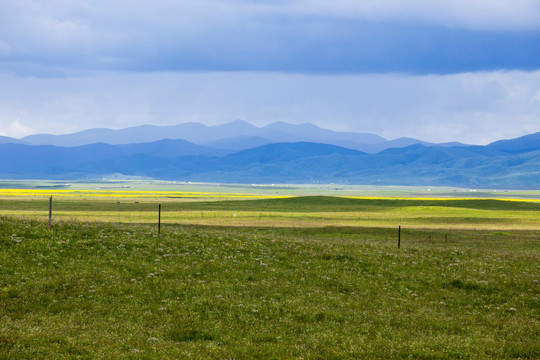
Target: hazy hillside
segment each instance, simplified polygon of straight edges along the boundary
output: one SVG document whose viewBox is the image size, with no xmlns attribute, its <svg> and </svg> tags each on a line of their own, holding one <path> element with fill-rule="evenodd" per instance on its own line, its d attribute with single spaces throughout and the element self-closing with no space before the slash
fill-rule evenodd
<svg viewBox="0 0 540 360">
<path fill-rule="evenodd" d="M 25 143 L 34 145 L 78 146 L 96 143 L 105 143 L 114 145 L 152 142 L 164 139 L 182 139 L 197 144 L 230 151 L 246 150 L 258 146 L 279 142 L 310 142 L 330 144 L 370 153 L 375 153 L 391 147 L 404 147 L 414 144 L 434 145 L 412 138 L 402 138 L 389 141 L 375 134 L 347 132 L 337 132 L 321 128 L 309 123 L 296 125 L 283 122 L 277 122 L 261 127 L 257 127 L 241 120 L 237 120 L 223 125 L 207 126 L 199 123 L 191 122 L 168 126 L 145 125 L 116 130 L 108 129 L 91 129 L 71 134 L 59 135 L 40 134 L 28 136 L 22 139 L 4 140 L 0 139 L 0 143 L 13 142 Z M 444 146 L 456 145 L 454 144 L 440 144 Z"/>
<path fill-rule="evenodd" d="M 15 138 L 3 136 L 0 136 L 0 144 L 5 143 L 24 143 L 24 141 Z"/>
<path fill-rule="evenodd" d="M 510 153 L 518 153 L 528 151 L 532 151 L 538 149 L 540 145 L 540 132 L 521 137 L 516 139 L 504 140 L 497 141 L 488 145 L 487 148 L 491 149 L 498 150 Z"/>
<path fill-rule="evenodd" d="M 309 183 L 313 182 L 336 183 L 414 185 L 446 185 L 472 187 L 540 188 L 540 133 L 515 139 L 498 142 L 485 146 L 461 146 L 447 147 L 416 144 L 403 148 L 387 149 L 376 154 L 370 154 L 334 145 L 306 142 L 288 142 L 268 144 L 250 149 L 230 153 L 180 140 L 161 140 L 156 142 L 124 145 L 95 144 L 73 147 L 61 147 L 46 145 L 35 146 L 20 144 L 0 144 L 0 178 L 88 178 L 119 174 L 185 181 L 233 182 L 240 183 Z"/>
</svg>

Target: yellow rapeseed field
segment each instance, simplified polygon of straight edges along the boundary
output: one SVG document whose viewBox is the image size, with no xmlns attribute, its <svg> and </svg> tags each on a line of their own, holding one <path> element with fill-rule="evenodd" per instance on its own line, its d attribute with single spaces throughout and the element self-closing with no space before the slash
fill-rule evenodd
<svg viewBox="0 0 540 360">
<path fill-rule="evenodd" d="M 181 198 L 220 199 L 272 199 L 293 197 L 290 195 L 272 195 L 220 192 L 171 191 L 115 190 L 91 190 L 41 189 L 0 189 L 0 197 L 42 197 L 47 196 L 64 197 L 99 197 L 134 198 Z M 342 196 L 346 198 L 357 199 L 363 199 L 412 200 L 435 200 L 439 201 L 458 200 L 479 200 L 483 198 L 459 197 L 410 197 L 406 196 L 402 197 L 372 196 Z M 540 202 L 540 199 L 505 198 L 501 198 L 497 200 L 524 202 Z"/>
<path fill-rule="evenodd" d="M 47 196 L 70 197 L 107 197 L 130 198 L 142 198 L 146 197 L 159 198 L 167 198 L 171 197 L 178 198 L 196 198 L 235 199 L 258 199 L 285 198 L 289 196 L 248 194 L 242 193 L 201 192 L 151 191 L 123 190 L 67 190 L 35 189 L 0 189 L 0 197 L 40 197 Z"/>
</svg>

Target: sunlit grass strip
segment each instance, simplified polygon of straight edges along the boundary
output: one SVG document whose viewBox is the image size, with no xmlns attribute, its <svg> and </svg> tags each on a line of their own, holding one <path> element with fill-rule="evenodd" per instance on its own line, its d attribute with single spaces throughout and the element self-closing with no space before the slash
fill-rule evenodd
<svg viewBox="0 0 540 360">
<path fill-rule="evenodd" d="M 366 196 L 342 196 L 343 198 L 371 200 L 409 200 L 432 201 L 455 201 L 494 200 L 502 201 L 525 202 L 540 202 L 540 199 L 536 199 L 508 198 L 502 198 L 494 197 L 490 198 L 474 197 L 410 197 L 406 196 L 402 197 L 394 197 Z"/>
<path fill-rule="evenodd" d="M 172 223 L 226 226 L 304 227 L 345 226 L 380 227 L 396 227 L 400 225 L 410 228 L 423 229 L 443 229 L 514 230 L 518 229 L 538 230 L 540 225 L 540 215 L 536 212 L 506 211 L 500 211 L 465 209 L 451 209 L 440 207 L 407 207 L 402 209 L 389 209 L 384 212 L 376 211 L 340 212 L 308 212 L 254 211 L 214 210 L 202 211 L 198 210 L 168 211 L 162 212 L 161 219 L 163 223 Z M 54 214 L 54 219 L 86 221 L 131 223 L 153 223 L 157 221 L 157 213 L 147 211 L 112 211 L 94 210 L 90 211 L 56 210 Z M 0 210 L 0 215 L 15 216 L 37 218 L 45 220 L 48 216 L 46 210 Z"/>
<path fill-rule="evenodd" d="M 277 195 L 260 195 L 240 193 L 203 192 L 179 192 L 157 191 L 127 191 L 105 190 L 66 190 L 12 189 L 0 189 L 0 196 L 47 196 L 70 197 L 84 196 L 85 197 L 115 197 L 128 198 L 161 197 L 190 198 L 211 198 L 244 199 L 263 199 L 286 198 L 291 196 Z"/>
</svg>

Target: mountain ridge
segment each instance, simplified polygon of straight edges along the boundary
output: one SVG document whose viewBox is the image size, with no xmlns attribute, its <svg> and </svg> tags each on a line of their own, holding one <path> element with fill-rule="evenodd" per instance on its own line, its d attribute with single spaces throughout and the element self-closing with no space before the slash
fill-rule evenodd
<svg viewBox="0 0 540 360">
<path fill-rule="evenodd" d="M 496 142 L 483 146 L 456 146 L 450 147 L 415 144 L 402 148 L 392 148 L 373 154 L 334 145 L 308 142 L 284 142 L 267 144 L 250 149 L 233 152 L 222 151 L 181 140 L 161 140 L 149 143 L 114 145 L 100 143 L 73 147 L 62 147 L 47 145 L 0 144 L 0 178 L 52 178 L 57 179 L 100 178 L 109 174 L 118 173 L 127 176 L 141 176 L 168 180 L 253 183 L 308 183 L 315 182 L 394 185 L 413 185 L 510 188 L 540 188 L 540 132 L 501 142 Z"/>
<path fill-rule="evenodd" d="M 187 122 L 174 125 L 140 125 L 116 130 L 104 128 L 89 129 L 70 134 L 55 135 L 47 134 L 30 135 L 20 139 L 0 139 L 0 143 L 13 142 L 34 145 L 76 146 L 102 142 L 113 145 L 151 142 L 164 139 L 185 140 L 195 144 L 219 148 L 223 150 L 234 151 L 244 150 L 260 145 L 279 142 L 296 142 L 300 141 L 330 144 L 370 153 L 375 153 L 390 147 L 403 147 L 417 143 L 435 145 L 413 138 L 401 138 L 389 140 L 372 133 L 342 132 L 325 129 L 310 123 L 295 124 L 279 121 L 259 127 L 242 120 L 236 120 L 225 124 L 209 126 L 196 122 Z M 444 146 L 452 146 L 456 143 L 438 144 Z"/>
</svg>

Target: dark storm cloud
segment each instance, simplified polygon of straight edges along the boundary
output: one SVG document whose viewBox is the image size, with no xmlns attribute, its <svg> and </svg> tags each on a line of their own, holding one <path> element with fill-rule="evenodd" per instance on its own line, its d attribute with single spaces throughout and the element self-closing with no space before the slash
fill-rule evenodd
<svg viewBox="0 0 540 360">
<path fill-rule="evenodd" d="M 442 74 L 477 71 L 508 70 L 532 70 L 540 68 L 540 27 L 532 22 L 539 9 L 525 1 L 513 2 L 520 11 L 509 13 L 506 20 L 500 13 L 504 10 L 492 4 L 493 10 L 484 9 L 484 16 L 493 21 L 486 24 L 477 8 L 459 0 L 438 10 L 427 5 L 440 2 L 411 1 L 406 7 L 395 1 L 366 2 L 363 7 L 352 1 L 336 1 L 329 5 L 316 1 L 173 1 L 137 2 L 120 0 L 111 2 L 37 1 L 4 2 L 0 7 L 0 63 L 4 71 L 35 75 L 71 75 L 86 71 L 270 71 L 321 74 L 394 72 L 420 74 Z"/>
</svg>

